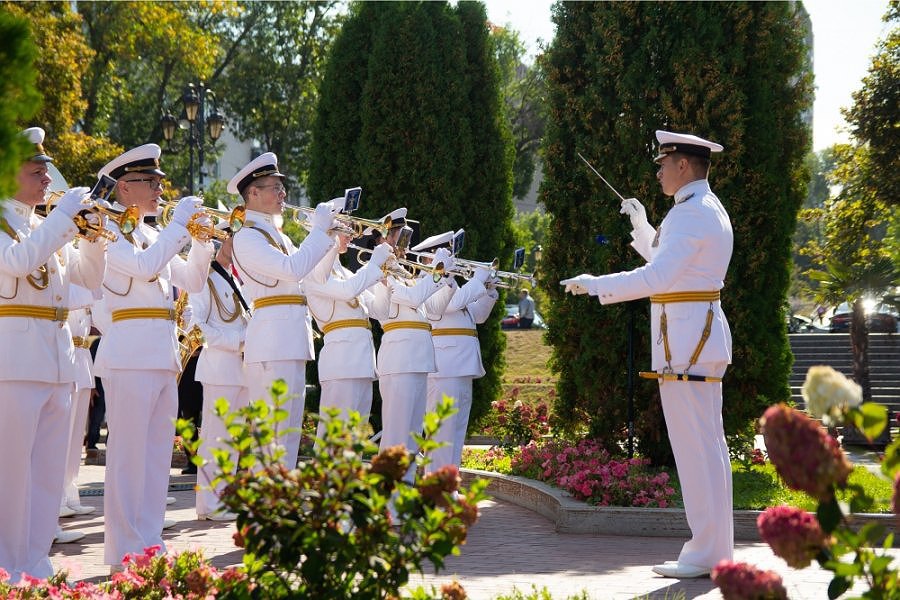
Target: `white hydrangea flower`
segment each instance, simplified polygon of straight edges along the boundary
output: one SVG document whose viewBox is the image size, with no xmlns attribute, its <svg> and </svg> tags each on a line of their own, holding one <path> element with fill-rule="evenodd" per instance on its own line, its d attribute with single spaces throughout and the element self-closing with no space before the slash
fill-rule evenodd
<svg viewBox="0 0 900 600">
<path fill-rule="evenodd" d="M 845 412 L 850 408 L 858 406 L 862 400 L 862 391 L 860 386 L 829 366 L 814 366 L 809 369 L 801 391 L 808 411 L 812 417 L 822 420 L 823 424 L 827 426 L 834 426 L 843 424 Z"/>
</svg>

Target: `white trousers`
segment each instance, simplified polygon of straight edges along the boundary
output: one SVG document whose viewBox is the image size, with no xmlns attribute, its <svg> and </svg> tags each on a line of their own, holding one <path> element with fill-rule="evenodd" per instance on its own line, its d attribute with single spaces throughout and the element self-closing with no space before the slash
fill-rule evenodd
<svg viewBox="0 0 900 600">
<path fill-rule="evenodd" d="M 337 418 L 345 419 L 349 411 L 357 411 L 361 417 L 361 425 L 365 425 L 368 420 L 373 399 L 372 382 L 368 379 L 356 378 L 358 379 L 340 379 L 324 381 L 320 381 L 320 407 L 319 412 L 322 418 L 326 418 L 325 409 L 329 408 L 342 410 L 341 414 Z M 318 423 L 316 437 L 321 440 L 324 436 L 326 429 L 325 423 L 321 419 Z"/>
<path fill-rule="evenodd" d="M 158 545 L 165 553 L 165 545 L 161 536 L 165 512 L 177 411 L 177 394 L 176 375 L 173 371 L 111 369 L 103 380 L 109 436 L 107 444 L 104 501 L 105 539 L 104 559 L 106 564 L 119 565 L 124 555 L 130 553 L 142 553 L 146 547 Z"/>
<path fill-rule="evenodd" d="M 67 505 L 71 507 L 77 507 L 81 505 L 77 484 L 77 478 L 81 462 L 81 451 L 83 447 L 92 388 L 85 388 L 72 393 L 71 416 L 65 469 L 62 505 Z"/>
<path fill-rule="evenodd" d="M 660 385 L 662 405 L 681 485 L 687 520 L 693 536 L 683 547 L 678 559 L 682 563 L 711 568 L 724 559 L 733 560 L 733 523 L 732 476 L 728 448 L 725 439 L 722 416 L 722 383 L 669 381 Z M 690 370 L 694 373 L 711 376 L 722 376 L 727 366 L 725 363 L 697 364 Z M 675 367 L 675 372 L 681 372 L 682 368 Z"/>
<path fill-rule="evenodd" d="M 198 469 L 196 504 L 197 515 L 207 515 L 221 509 L 220 495 L 225 483 L 220 481 L 213 489 L 211 483 L 219 472 L 219 468 L 212 453 L 213 449 L 224 449 L 230 452 L 232 461 L 236 460 L 236 455 L 224 441 L 230 437 L 223 421 L 214 411 L 216 401 L 220 398 L 224 398 L 229 402 L 229 411 L 235 411 L 248 405 L 249 401 L 248 390 L 243 386 L 223 386 L 203 383 L 202 427 L 200 432 L 201 442 L 199 453 L 208 463 Z"/>
<path fill-rule="evenodd" d="M 413 438 L 413 433 L 422 433 L 427 391 L 427 373 L 382 374 L 379 378 L 379 387 L 382 399 L 382 419 L 383 431 L 380 443 L 380 452 L 394 445 L 403 445 L 409 452 L 418 453 L 418 447 Z M 413 461 L 407 473 L 407 480 L 411 481 L 416 468 Z"/>
<path fill-rule="evenodd" d="M 428 466 L 428 471 L 433 471 L 447 465 L 453 465 L 460 466 L 463 447 L 465 440 L 472 403 L 472 377 L 427 377 L 427 412 L 434 412 L 437 406 L 445 395 L 453 399 L 458 412 L 447 419 L 436 434 L 435 440 L 446 444 L 431 453 L 431 462 Z"/>
<path fill-rule="evenodd" d="M 42 579 L 52 575 L 53 569 L 48 556 L 56 531 L 62 490 L 69 422 L 70 400 L 73 383 L 58 384 L 18 381 L 0 381 L 0 400 L 3 408 L 0 420 L 0 448 L 3 458 L 0 462 L 0 566 L 10 574 L 10 582 L 18 582 L 23 572 Z"/>
<path fill-rule="evenodd" d="M 283 407 L 288 413 L 288 419 L 279 423 L 276 428 L 279 443 L 284 446 L 286 451 L 282 459 L 283 464 L 291 468 L 296 467 L 299 450 L 305 403 L 305 369 L 306 361 L 294 360 L 245 364 L 245 372 L 250 402 L 260 399 L 271 400 L 270 387 L 275 380 L 283 379 L 287 384 L 288 399 Z"/>
</svg>

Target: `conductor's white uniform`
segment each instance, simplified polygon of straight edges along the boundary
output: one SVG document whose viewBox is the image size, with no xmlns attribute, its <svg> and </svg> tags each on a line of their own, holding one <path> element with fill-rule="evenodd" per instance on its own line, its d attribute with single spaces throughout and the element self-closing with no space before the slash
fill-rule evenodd
<svg viewBox="0 0 900 600">
<path fill-rule="evenodd" d="M 284 379 L 291 398 L 284 407 L 289 413 L 288 421 L 280 426 L 296 430 L 280 438 L 286 449 L 283 461 L 291 467 L 296 466 L 305 401 L 305 364 L 314 358 L 311 323 L 300 282 L 323 258 L 334 242 L 325 231 L 314 228 L 297 248 L 274 224 L 272 215 L 248 210 L 244 226 L 234 235 L 233 260 L 242 280 L 244 296 L 250 305 L 253 315 L 248 325 L 244 353 L 249 400 L 269 399 L 269 386 L 277 379 Z"/>
<path fill-rule="evenodd" d="M 446 465 L 459 466 L 472 404 L 472 382 L 485 374 L 482 362 L 476 324 L 484 322 L 489 316 L 498 297 L 497 291 L 493 289 L 488 290 L 480 280 L 473 278 L 460 288 L 452 278 L 448 285 L 427 300 L 425 304 L 426 314 L 432 326 L 432 333 L 436 362 L 436 372 L 428 374 L 427 412 L 433 412 L 444 395 L 453 398 L 458 412 L 444 422 L 436 437 L 436 441 L 447 444 L 432 452 L 429 468 L 433 470 Z"/>
<path fill-rule="evenodd" d="M 202 441 L 199 453 L 208 463 L 198 469 L 198 489 L 196 499 L 196 512 L 201 519 L 221 509 L 219 497 L 224 485 L 221 481 L 213 490 L 211 483 L 219 469 L 212 454 L 212 448 L 226 449 L 227 445 L 222 441 L 228 439 L 228 433 L 223 421 L 214 413 L 216 401 L 220 398 L 226 399 L 232 412 L 248 405 L 248 396 L 242 354 L 247 326 L 247 316 L 234 290 L 219 270 L 224 268 L 215 263 L 218 268 L 211 269 L 206 286 L 201 293 L 191 296 L 193 319 L 192 326 L 197 325 L 203 333 L 204 345 L 196 364 L 195 380 L 203 384 L 203 402 L 200 437 Z M 239 291 L 241 285 L 232 279 Z"/>
<path fill-rule="evenodd" d="M 70 281 L 93 290 L 100 286 L 106 263 L 103 242 L 91 243 L 82 241 L 77 250 L 70 242 L 78 232 L 71 218 L 59 211 L 53 211 L 43 222 L 33 213 L 33 207 L 8 198 L 2 205 L 4 224 L 0 233 L 0 333 L 5 341 L 0 346 L 0 397 L 3 403 L 3 416 L 0 420 L 0 487 L 0 567 L 10 573 L 10 581 L 17 582 L 24 572 L 43 579 L 54 571 L 47 555 L 55 535 L 62 493 L 66 451 L 69 439 L 70 399 L 76 377 L 75 350 L 67 317 Z"/>
<path fill-rule="evenodd" d="M 380 266 L 369 263 L 354 273 L 341 264 L 336 246 L 303 281 L 310 309 L 319 329 L 324 333 L 324 343 L 317 361 L 320 387 L 320 414 L 324 417 L 326 408 L 340 409 L 345 414 L 349 411 L 358 411 L 364 424 L 371 410 L 372 398 L 372 383 L 375 379 L 375 354 L 368 307 L 374 300 L 374 294 L 369 289 L 383 277 Z M 325 425 L 320 421 L 316 436 L 321 439 L 325 432 Z"/>
<path fill-rule="evenodd" d="M 186 227 L 172 220 L 161 232 L 142 222 L 130 235 L 123 234 L 114 223 L 109 226 L 119 237 L 109 248 L 109 265 L 103 287 L 105 309 L 111 314 L 111 322 L 103 333 L 96 355 L 95 372 L 103 380 L 109 429 L 104 500 L 105 534 L 105 564 L 118 565 L 126 553 L 142 553 L 145 547 L 158 545 L 165 550 L 162 534 L 177 412 L 177 374 L 181 368 L 173 306 L 174 286 L 189 293 L 201 293 L 207 277 L 213 250 L 212 244 L 193 241 L 186 261 L 177 254 L 191 240 Z M 146 313 L 144 318 L 133 316 Z"/>
<path fill-rule="evenodd" d="M 448 284 L 448 277 L 441 277 L 437 283 L 429 276 L 419 278 L 412 283 L 389 274 L 387 280 L 374 288 L 375 298 L 371 311 L 372 316 L 380 321 L 384 333 L 377 355 L 376 371 L 379 379 L 379 388 L 382 398 L 382 417 L 383 431 L 380 443 L 380 450 L 401 444 L 414 453 L 417 449 L 412 434 L 421 431 L 427 399 L 427 375 L 436 370 L 430 323 L 426 317 L 423 304 L 432 295 Z"/>
<path fill-rule="evenodd" d="M 657 231 L 649 226 L 633 232 L 633 246 L 649 263 L 632 271 L 594 277 L 583 275 L 574 279 L 605 305 L 674 292 L 717 292 L 722 289 L 732 251 L 733 233 L 728 215 L 705 178 L 685 185 L 674 194 L 675 203 Z M 733 554 L 732 487 L 730 461 L 722 421 L 722 383 L 669 381 L 659 385 L 664 413 L 681 483 L 688 522 L 692 531 L 692 539 L 685 544 L 678 559 L 679 564 L 710 568 L 723 559 L 732 560 Z M 689 374 L 721 377 L 731 361 L 731 333 L 719 301 L 660 303 L 652 300 L 651 313 L 652 368 L 661 373 L 667 366 L 660 326 L 663 309 L 666 315 L 672 370 L 679 374 L 687 369 L 703 332 L 708 310 L 713 312 L 710 334 Z"/>
</svg>

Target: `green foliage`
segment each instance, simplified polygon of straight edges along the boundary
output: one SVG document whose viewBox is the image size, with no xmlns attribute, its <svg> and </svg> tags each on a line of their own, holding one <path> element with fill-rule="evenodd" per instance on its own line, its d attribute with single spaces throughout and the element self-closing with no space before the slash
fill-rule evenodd
<svg viewBox="0 0 900 600">
<path fill-rule="evenodd" d="M 387 449 L 365 463 L 362 458 L 378 451 L 360 431 L 360 415 L 352 412 L 346 424 L 334 410 L 325 419 L 327 433 L 309 457 L 292 470 L 278 461 L 285 451 L 278 441 L 277 424 L 285 419 L 286 386 L 280 379 L 272 385 L 272 401 L 259 400 L 231 413 L 224 398 L 216 403 L 216 416 L 224 421 L 228 431 L 227 449 L 213 449 L 218 472 L 211 485 L 226 484 L 221 498 L 225 508 L 237 514 L 236 544 L 244 549 L 244 573 L 263 590 L 262 598 L 376 598 L 397 597 L 412 573 L 421 573 L 426 560 L 438 571 L 447 555 L 457 554 L 469 528 L 477 518 L 477 503 L 485 498 L 486 482 L 476 482 L 468 490 L 459 487 L 459 474 L 455 467 L 444 467 L 424 476 L 417 476 L 414 483 L 403 481 L 412 457 L 401 445 Z M 425 455 L 440 445 L 433 438 L 444 419 L 453 413 L 452 402 L 446 397 L 434 414 L 428 414 L 416 442 Z M 189 423 L 182 420 L 177 428 L 186 441 L 194 436 Z M 190 444 L 197 465 L 203 462 L 196 442 Z M 416 465 L 425 468 L 428 460 L 416 454 Z"/>
<path fill-rule="evenodd" d="M 319 90 L 323 77 L 328 46 L 340 27 L 339 2 L 331 0 L 320 2 L 247 2 L 241 20 L 246 34 L 241 42 L 241 51 L 235 54 L 230 66 L 225 70 L 221 92 L 229 113 L 240 117 L 233 121 L 236 134 L 243 140 L 256 139 L 268 150 L 278 154 L 280 167 L 292 184 L 305 184 L 308 171 L 308 148 Z M 316 203 L 333 196 L 314 198 Z"/>
<path fill-rule="evenodd" d="M 781 312 L 789 284 L 790 242 L 808 178 L 802 167 L 811 137 L 800 116 L 810 106 L 812 87 L 798 6 L 781 3 L 720 4 L 698 3 L 558 3 L 553 9 L 558 34 L 543 60 L 549 88 L 549 120 L 544 150 L 545 178 L 540 198 L 551 215 L 550 232 L 544 250 L 541 283 L 549 289 L 548 340 L 554 347 L 553 367 L 560 375 L 556 415 L 571 426 L 588 421 L 592 437 L 620 441 L 625 434 L 626 400 L 625 354 L 629 308 L 624 305 L 602 307 L 591 297 L 565 296 L 557 281 L 581 272 L 606 273 L 636 268 L 644 263 L 628 245 L 630 225 L 619 213 L 619 201 L 578 161 L 580 151 L 624 194 L 639 197 L 647 207 L 650 223 L 659 224 L 672 203 L 658 192 L 653 161 L 654 129 L 691 131 L 723 143 L 727 152 L 713 160 L 712 186 L 731 216 L 735 244 L 722 302 L 733 332 L 733 362 L 725 381 L 724 421 L 727 433 L 745 432 L 747 423 L 761 414 L 765 399 L 789 399 L 787 380 L 792 363 Z M 640 453 L 659 463 L 671 461 L 655 383 L 636 381 L 636 433 Z M 636 366 L 649 365 L 649 324 L 646 303 L 636 303 Z M 606 246 L 593 243 L 600 232 L 612 242 Z"/>
<path fill-rule="evenodd" d="M 851 132 L 859 143 L 867 145 L 871 154 L 872 170 L 871 184 L 881 201 L 895 205 L 900 203 L 900 174 L 897 169 L 897 158 L 900 153 L 900 141 L 896 132 L 900 126 L 900 4 L 893 0 L 889 5 L 883 20 L 890 25 L 886 38 L 880 41 L 861 89 L 853 93 L 854 105 L 843 113 L 851 127 Z"/>
<path fill-rule="evenodd" d="M 0 198 L 6 198 L 14 194 L 17 187 L 15 179 L 24 158 L 31 147 L 20 134 L 22 123 L 27 123 L 36 110 L 40 101 L 40 96 L 35 86 L 36 74 L 34 67 L 36 48 L 26 20 L 10 13 L 6 5 L 0 7 Z"/>
<path fill-rule="evenodd" d="M 526 49 L 517 32 L 507 25 L 503 27 L 494 26 L 491 30 L 491 35 L 499 68 L 503 98 L 514 142 L 515 158 L 513 165 L 513 197 L 522 198 L 527 194 L 531 187 L 540 149 L 540 141 L 544 134 L 544 125 L 546 121 L 546 108 L 545 101 L 546 87 L 542 72 L 538 64 L 525 65 L 524 62 Z"/>
<path fill-rule="evenodd" d="M 502 107 L 497 69 L 482 4 L 466 2 L 453 7 L 443 2 L 416 3 L 356 3 L 331 50 L 321 88 L 310 158 L 309 195 L 315 199 L 333 197 L 352 184 L 364 187 L 362 214 L 375 218 L 403 205 L 409 209 L 409 217 L 421 223 L 421 236 L 462 227 L 468 232 L 463 257 L 485 261 L 498 256 L 503 264 L 510 264 L 513 246 L 511 189 L 512 149 Z M 478 331 L 486 376 L 475 381 L 472 420 L 476 420 L 499 394 L 505 341 L 498 327 L 503 307 L 501 301 L 492 316 Z"/>
<path fill-rule="evenodd" d="M 535 273 L 540 269 L 540 265 L 536 258 L 536 252 L 545 245 L 550 223 L 550 215 L 539 211 L 534 211 L 527 213 L 517 213 L 514 218 L 513 223 L 515 246 L 525 248 L 525 261 L 521 273 Z M 535 307 L 539 312 L 547 301 L 546 291 L 540 287 L 530 288 L 530 294 L 535 301 Z M 510 300 L 514 301 L 518 298 L 513 294 Z"/>
<path fill-rule="evenodd" d="M 107 138 L 90 136 L 82 132 L 74 132 L 67 131 L 46 140 L 45 146 L 62 174 L 71 186 L 92 186 L 97 178 L 97 174 L 104 165 L 123 152 L 124 148 L 112 142 Z"/>
<path fill-rule="evenodd" d="M 552 600 L 553 596 L 545 586 L 539 590 L 533 584 L 530 592 L 523 592 L 516 587 L 510 594 L 504 594 L 496 597 L 495 600 Z M 566 596 L 566 600 L 589 600 L 589 596 L 585 590 L 580 593 L 572 596 Z"/>
</svg>

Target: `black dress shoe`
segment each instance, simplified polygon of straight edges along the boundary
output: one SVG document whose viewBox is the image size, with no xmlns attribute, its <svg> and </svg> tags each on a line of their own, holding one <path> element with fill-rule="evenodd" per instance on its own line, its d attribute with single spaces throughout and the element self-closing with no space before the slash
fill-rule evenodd
<svg viewBox="0 0 900 600">
<path fill-rule="evenodd" d="M 197 474 L 197 467 L 194 463 L 189 463 L 187 467 L 186 467 L 181 470 L 181 474 L 187 475 L 190 474 Z"/>
</svg>

